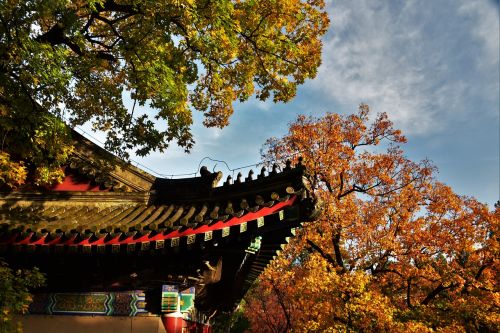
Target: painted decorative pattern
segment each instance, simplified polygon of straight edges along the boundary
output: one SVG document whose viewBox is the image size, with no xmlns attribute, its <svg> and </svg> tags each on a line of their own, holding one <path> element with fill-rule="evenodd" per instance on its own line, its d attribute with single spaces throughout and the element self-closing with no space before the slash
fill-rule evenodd
<svg viewBox="0 0 500 333">
<path fill-rule="evenodd" d="M 108 301 L 110 299 L 110 295 L 105 293 L 93 293 L 85 294 L 77 293 L 73 294 L 67 293 L 62 294 L 58 293 L 55 296 L 55 303 L 52 309 L 53 314 L 64 313 L 79 313 L 100 314 L 104 315 L 109 312 Z"/>
<path fill-rule="evenodd" d="M 163 285 L 162 287 L 161 308 L 162 312 L 174 312 L 178 309 L 179 299 L 179 294 L 178 287 L 174 285 Z"/>
<path fill-rule="evenodd" d="M 147 315 L 145 296 L 144 291 L 131 291 L 127 292 L 76 293 L 44 293 L 34 295 L 34 299 L 29 308 L 29 313 L 34 314 L 96 315 L 109 316 L 134 316 Z"/>
<path fill-rule="evenodd" d="M 192 287 L 180 292 L 180 311 L 184 313 L 190 311 L 190 309 L 194 307 L 195 289 L 196 288 Z"/>
<path fill-rule="evenodd" d="M 113 315 L 122 316 L 129 316 L 131 313 L 131 305 L 133 302 L 133 294 L 129 293 L 122 292 L 120 293 L 116 293 L 115 298 L 115 302 L 113 307 L 114 311 L 113 310 Z"/>
</svg>

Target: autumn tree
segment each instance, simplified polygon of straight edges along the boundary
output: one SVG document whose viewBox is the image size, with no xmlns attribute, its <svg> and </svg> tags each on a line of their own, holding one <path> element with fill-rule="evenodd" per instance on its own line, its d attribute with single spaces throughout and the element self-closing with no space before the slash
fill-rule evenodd
<svg viewBox="0 0 500 333">
<path fill-rule="evenodd" d="M 281 139 L 270 139 L 266 145 L 265 158 L 277 160 L 303 158 L 316 197 L 324 203 L 323 215 L 318 220 L 302 228 L 283 253 L 262 275 L 257 289 L 247 300 L 247 314 L 255 330 L 261 332 L 340 332 L 351 331 L 374 332 L 496 332 L 500 330 L 498 241 L 500 208 L 491 211 L 473 198 L 455 194 L 451 188 L 435 180 L 435 168 L 428 161 L 414 162 L 405 157 L 401 146 L 406 140 L 400 131 L 396 130 L 385 114 L 378 114 L 370 123 L 368 106 L 362 105 L 356 114 L 346 116 L 328 114 L 320 118 L 300 116 L 290 126 L 289 133 Z M 271 330 L 264 328 L 268 319 L 260 314 L 270 310 L 269 306 L 280 313 L 273 317 L 273 326 L 285 329 Z"/>
<path fill-rule="evenodd" d="M 30 289 L 42 286 L 45 282 L 45 276 L 36 269 L 28 270 L 13 270 L 4 262 L 0 260 L 0 333 L 19 332 L 21 327 L 19 322 L 17 322 L 14 316 L 26 313 L 32 300 Z"/>
<path fill-rule="evenodd" d="M 286 102 L 294 97 L 298 85 L 315 76 L 320 63 L 321 37 L 329 24 L 322 0 L 234 1 L 184 0 L 156 1 L 148 0 L 7 0 L 0 2 L 0 147 L 1 169 L 12 167 L 13 172 L 2 174 L 2 181 L 14 176 L 14 186 L 29 165 L 35 165 L 37 177 L 47 183 L 60 180 L 59 167 L 72 151 L 68 131 L 61 119 L 73 127 L 90 121 L 94 128 L 107 133 L 106 148 L 123 156 L 133 148 L 138 155 L 146 155 L 152 150 L 165 150 L 172 141 L 189 150 L 194 143 L 190 130 L 193 110 L 204 112 L 206 126 L 224 127 L 228 124 L 233 101 L 245 101 L 253 95 L 260 99 Z M 154 111 L 138 112 L 136 105 L 147 105 Z M 127 108 L 123 101 L 131 97 L 133 107 Z M 26 165 L 19 165 L 23 159 Z"/>
</svg>

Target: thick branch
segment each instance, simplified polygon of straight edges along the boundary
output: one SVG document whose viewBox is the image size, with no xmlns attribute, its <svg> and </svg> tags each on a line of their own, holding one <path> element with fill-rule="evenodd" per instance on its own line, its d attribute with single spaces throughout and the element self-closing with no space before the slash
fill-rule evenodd
<svg viewBox="0 0 500 333">
<path fill-rule="evenodd" d="M 337 196 L 337 197 L 339 200 L 342 196 L 341 195 L 344 188 L 344 171 L 341 171 L 339 176 L 340 180 L 339 192 Z"/>
<path fill-rule="evenodd" d="M 64 34 L 64 27 L 61 23 L 57 23 L 45 33 L 41 35 L 36 38 L 37 41 L 43 43 L 47 43 L 53 46 L 60 45 L 66 45 L 74 52 L 81 57 L 86 53 L 80 47 Z M 98 51 L 93 54 L 98 58 L 103 59 L 103 60 L 116 61 L 115 57 L 111 54 L 106 52 Z"/>
<path fill-rule="evenodd" d="M 406 301 L 408 308 L 412 308 L 411 299 L 411 277 L 407 279 L 407 284 L 406 297 Z"/>
<path fill-rule="evenodd" d="M 322 173 L 321 176 L 321 182 L 322 180 L 325 184 L 327 188 L 330 193 L 333 193 L 333 189 L 330 183 L 327 179 Z"/>
<path fill-rule="evenodd" d="M 79 55 L 83 55 L 83 52 L 78 45 L 77 45 L 67 38 L 64 33 L 64 27 L 62 23 L 57 23 L 50 28 L 47 32 L 37 37 L 36 40 L 43 43 L 48 43 L 53 46 L 63 44 L 68 46 L 74 52 Z"/>
<path fill-rule="evenodd" d="M 454 284 L 450 284 L 450 286 L 446 287 L 445 287 L 441 284 L 439 284 L 435 289 L 431 291 L 421 303 L 423 305 L 427 305 L 438 295 L 443 291 L 451 288 L 454 287 Z"/>
<path fill-rule="evenodd" d="M 481 276 L 485 269 L 492 265 L 491 261 L 490 263 L 482 264 L 478 271 L 474 277 L 474 278 L 477 282 L 481 277 Z M 465 283 L 462 289 L 461 293 L 464 294 L 468 294 L 468 289 L 471 285 L 471 282 L 469 281 L 466 283 Z M 478 289 L 488 291 L 492 291 L 487 288 L 483 287 L 477 287 Z"/>
<path fill-rule="evenodd" d="M 101 21 L 107 24 L 113 32 L 116 37 L 121 39 L 124 40 L 124 39 L 121 34 L 117 31 L 113 24 L 113 22 L 106 18 L 99 15 L 96 15 L 95 17 L 96 19 Z"/>
<path fill-rule="evenodd" d="M 336 261 L 338 266 L 345 270 L 345 268 L 341 252 L 340 247 L 340 231 L 334 235 L 332 241 L 334 249 Z"/>
<path fill-rule="evenodd" d="M 481 266 L 475 276 L 475 280 L 479 280 L 484 270 L 490 266 L 492 264 L 490 263 L 486 264 L 485 264 Z"/>
<path fill-rule="evenodd" d="M 316 251 L 326 260 L 335 267 L 337 267 L 338 266 L 336 262 L 333 257 L 329 254 L 325 252 L 316 244 L 312 241 L 308 239 L 309 240 L 306 240 L 309 245 Z"/>
<path fill-rule="evenodd" d="M 282 296 L 280 292 L 273 282 L 272 285 L 272 286 L 277 298 L 278 298 L 278 301 L 282 309 L 286 319 L 286 326 L 284 330 L 284 332 L 287 332 L 291 327 L 291 320 L 289 311 L 287 309 Z"/>
</svg>

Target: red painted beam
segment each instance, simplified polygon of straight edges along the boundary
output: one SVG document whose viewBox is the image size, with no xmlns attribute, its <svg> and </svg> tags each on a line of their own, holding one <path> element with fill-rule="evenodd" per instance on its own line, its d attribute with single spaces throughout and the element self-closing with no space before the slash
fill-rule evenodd
<svg viewBox="0 0 500 333">
<path fill-rule="evenodd" d="M 14 235 L 6 241 L 0 243 L 13 244 L 27 244 L 54 245 L 58 244 L 63 245 L 94 245 L 135 244 L 143 242 L 147 242 L 171 239 L 177 237 L 186 237 L 190 235 L 202 234 L 206 232 L 220 230 L 227 227 L 237 226 L 249 221 L 255 220 L 261 217 L 267 216 L 277 212 L 282 209 L 293 205 L 297 199 L 297 196 L 293 196 L 289 199 L 279 203 L 271 207 L 264 207 L 255 212 L 250 212 L 240 217 L 234 217 L 225 222 L 219 221 L 210 225 L 204 225 L 195 229 L 191 228 L 181 231 L 177 230 L 169 231 L 165 233 L 161 233 L 151 236 L 152 232 L 146 234 L 134 239 L 135 233 L 121 240 L 123 234 L 121 233 L 109 240 L 105 241 L 107 234 L 92 242 L 90 237 L 76 241 L 79 235 L 75 233 L 65 239 L 61 235 L 53 239 L 46 241 L 46 236 L 32 241 L 33 232 L 22 239 L 16 241 L 18 234 Z"/>
</svg>

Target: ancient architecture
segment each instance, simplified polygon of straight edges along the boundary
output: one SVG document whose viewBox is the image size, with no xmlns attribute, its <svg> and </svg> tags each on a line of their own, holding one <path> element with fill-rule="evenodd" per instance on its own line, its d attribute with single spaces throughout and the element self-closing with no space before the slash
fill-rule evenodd
<svg viewBox="0 0 500 333">
<path fill-rule="evenodd" d="M 29 311 L 34 315 L 152 316 L 160 316 L 168 332 L 208 332 L 210 319 L 222 312 L 233 310 L 253 282 L 286 243 L 300 224 L 313 218 L 317 211 L 302 165 L 289 163 L 281 170 L 276 166 L 243 176 L 239 174 L 233 181 L 230 176 L 223 182 L 221 172 L 210 172 L 204 166 L 197 177 L 182 179 L 157 178 L 116 158 L 75 133 L 77 149 L 65 171 L 66 176 L 63 183 L 48 189 L 32 188 L 0 193 L 0 255 L 13 267 L 39 267 L 47 276 L 47 286 L 37 293 Z"/>
</svg>

